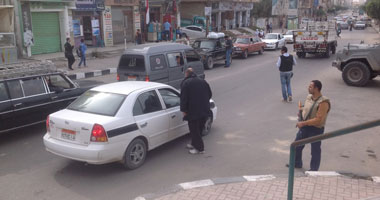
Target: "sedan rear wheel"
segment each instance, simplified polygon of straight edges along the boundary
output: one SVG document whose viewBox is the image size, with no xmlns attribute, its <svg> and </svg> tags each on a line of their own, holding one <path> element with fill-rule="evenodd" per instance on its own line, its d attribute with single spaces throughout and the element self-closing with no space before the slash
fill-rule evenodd
<svg viewBox="0 0 380 200">
<path fill-rule="evenodd" d="M 125 153 L 124 158 L 124 165 L 127 169 L 131 169 L 132 170 L 137 168 L 141 166 L 144 162 L 146 158 L 147 152 L 147 148 L 145 143 L 142 139 L 138 138 L 136 139 L 134 139 L 128 146 Z"/>
<path fill-rule="evenodd" d="M 212 125 L 213 122 L 212 117 L 208 117 L 205 124 L 204 128 L 202 132 L 202 136 L 205 136 L 209 134 L 211 129 Z"/>
</svg>

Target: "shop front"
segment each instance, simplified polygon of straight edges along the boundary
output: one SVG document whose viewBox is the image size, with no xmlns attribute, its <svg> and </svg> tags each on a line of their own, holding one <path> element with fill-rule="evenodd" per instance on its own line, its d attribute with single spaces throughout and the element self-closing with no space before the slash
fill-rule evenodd
<svg viewBox="0 0 380 200">
<path fill-rule="evenodd" d="M 113 43 L 115 44 L 119 44 L 124 43 L 126 38 L 126 42 L 130 42 L 134 41 L 134 34 L 136 31 L 136 29 L 134 25 L 134 7 L 139 5 L 139 1 L 137 0 L 105 0 L 105 5 L 110 7 L 111 12 L 112 16 L 112 23 Z"/>
<path fill-rule="evenodd" d="M 73 21 L 72 19 L 75 46 L 79 46 L 81 39 L 84 39 L 84 43 L 88 46 L 95 46 L 100 47 L 104 46 L 104 42 L 102 34 L 102 12 L 104 9 L 104 0 L 76 0 L 76 8 L 73 12 Z"/>
<path fill-rule="evenodd" d="M 215 24 L 215 28 L 219 31 L 223 29 L 231 29 L 241 27 L 246 27 L 250 25 L 250 13 L 253 8 L 253 3 L 247 2 L 217 2 L 212 4 L 212 20 L 211 24 Z"/>
<path fill-rule="evenodd" d="M 22 1 L 21 4 L 23 40 L 25 49 L 24 50 L 29 56 L 34 55 L 50 53 L 62 52 L 66 37 L 70 37 L 70 22 L 69 17 L 71 17 L 71 9 L 74 1 L 58 1 L 54 2 L 48 1 L 31 2 L 27 1 Z"/>
<path fill-rule="evenodd" d="M 17 61 L 17 50 L 15 38 L 14 27 L 14 9 L 12 5 L 0 5 L 0 65 L 13 63 Z"/>
</svg>

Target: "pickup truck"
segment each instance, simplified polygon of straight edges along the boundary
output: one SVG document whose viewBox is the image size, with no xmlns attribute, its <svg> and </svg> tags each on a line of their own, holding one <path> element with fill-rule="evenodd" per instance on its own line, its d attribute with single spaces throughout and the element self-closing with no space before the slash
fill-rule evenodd
<svg viewBox="0 0 380 200">
<path fill-rule="evenodd" d="M 327 22 L 307 22 L 306 25 L 300 24 L 302 29 L 293 31 L 294 50 L 299 58 L 303 58 L 306 57 L 306 54 L 321 54 L 326 58 L 330 57 L 330 53 L 335 54 L 337 45 L 336 25 L 335 20 Z"/>
</svg>

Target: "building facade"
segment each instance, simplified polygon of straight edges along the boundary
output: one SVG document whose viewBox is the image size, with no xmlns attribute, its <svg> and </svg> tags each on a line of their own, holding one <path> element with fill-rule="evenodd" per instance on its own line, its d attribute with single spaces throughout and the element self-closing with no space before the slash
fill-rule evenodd
<svg viewBox="0 0 380 200">
<path fill-rule="evenodd" d="M 180 20 L 186 19 L 190 20 L 197 16 L 201 16 L 206 17 L 205 12 L 205 7 L 211 7 L 211 16 L 210 23 L 212 30 L 216 31 L 220 31 L 226 29 L 231 29 L 241 27 L 250 26 L 251 11 L 253 8 L 253 3 L 259 0 L 181 0 L 179 8 L 180 12 Z"/>
<path fill-rule="evenodd" d="M 0 65 L 13 63 L 17 61 L 17 55 L 16 36 L 14 26 L 15 17 L 14 16 L 14 6 L 10 0 L 0 0 Z"/>
</svg>

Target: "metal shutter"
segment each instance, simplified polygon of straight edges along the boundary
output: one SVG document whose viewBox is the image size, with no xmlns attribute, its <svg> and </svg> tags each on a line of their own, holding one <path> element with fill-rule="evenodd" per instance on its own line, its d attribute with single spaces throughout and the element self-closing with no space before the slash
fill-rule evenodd
<svg viewBox="0 0 380 200">
<path fill-rule="evenodd" d="M 61 51 L 60 30 L 59 20 L 59 16 L 58 12 L 32 12 L 32 29 L 34 40 L 34 46 L 32 46 L 32 54 L 34 55 L 39 54 L 59 52 Z"/>
</svg>

